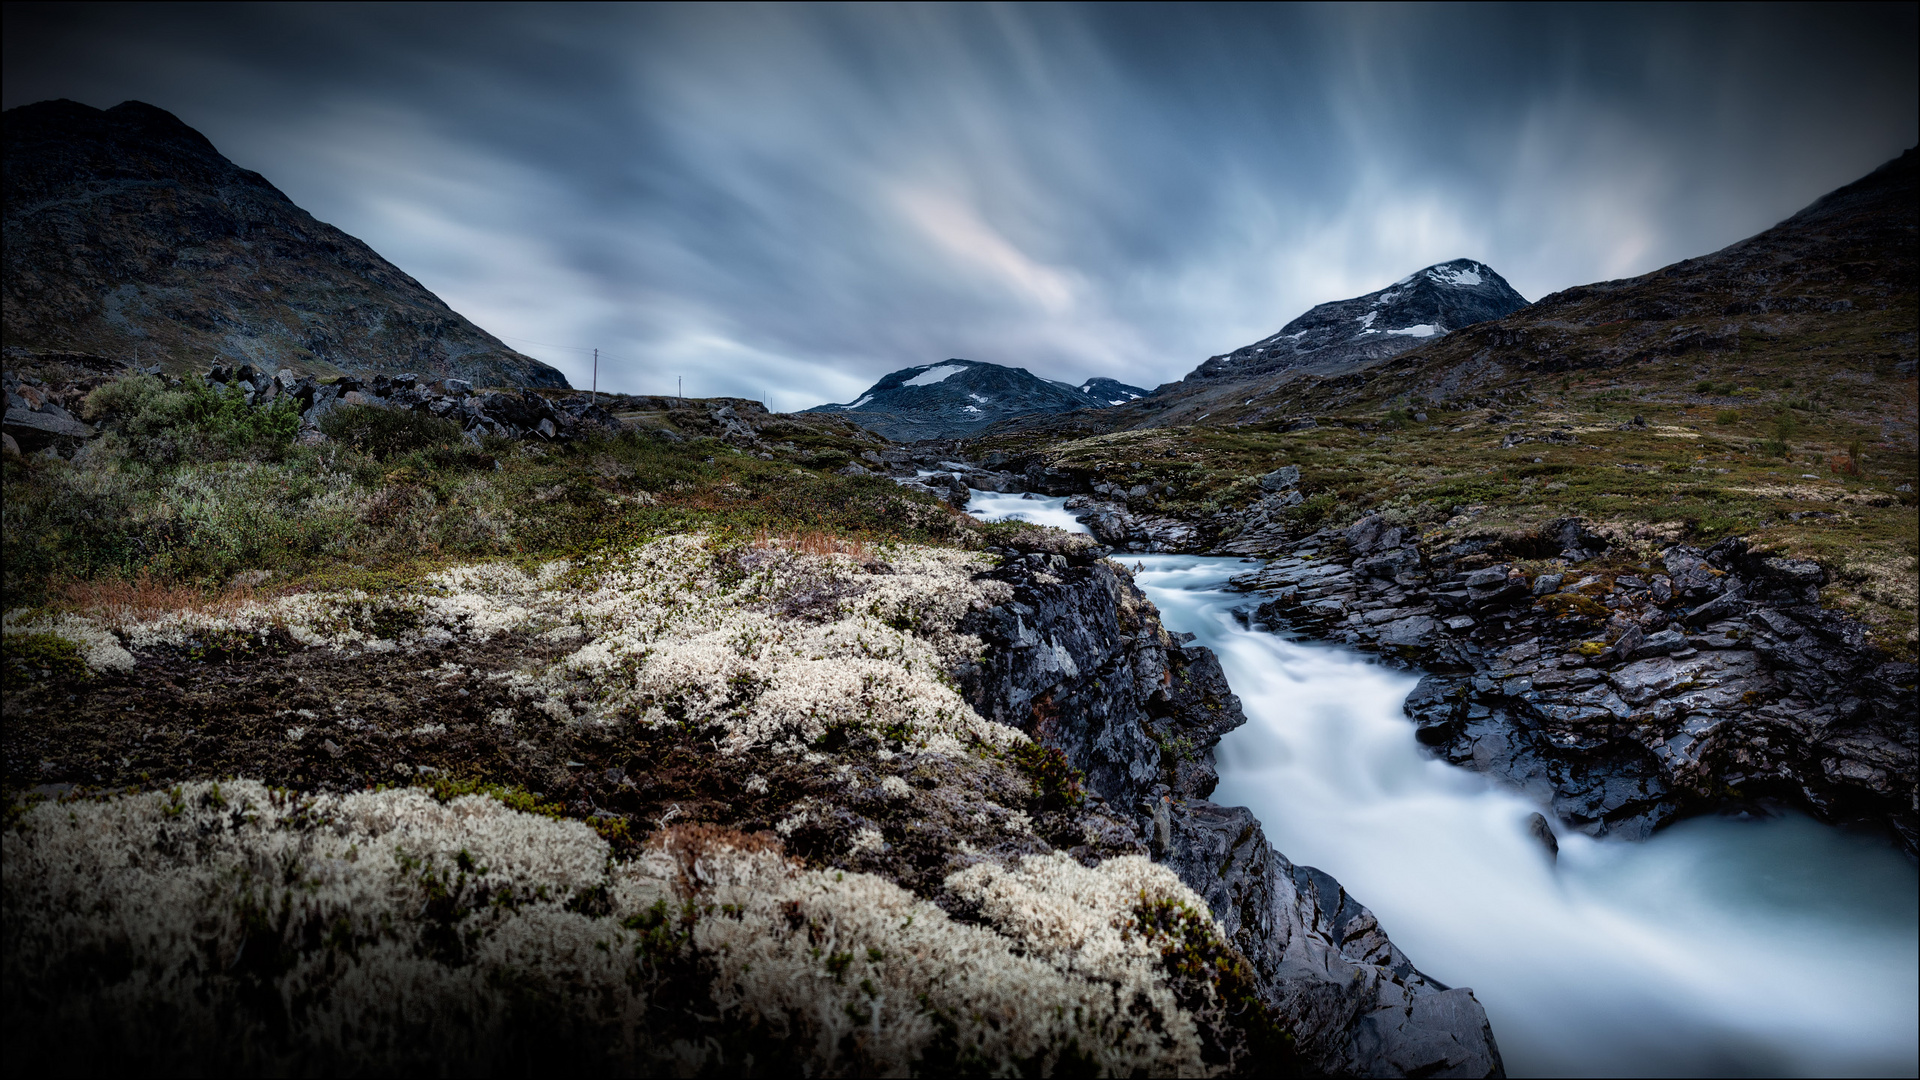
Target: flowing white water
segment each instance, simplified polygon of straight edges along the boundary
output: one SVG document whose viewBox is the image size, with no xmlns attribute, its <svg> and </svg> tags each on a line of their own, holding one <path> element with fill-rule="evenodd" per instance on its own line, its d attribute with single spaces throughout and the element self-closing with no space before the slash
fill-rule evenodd
<svg viewBox="0 0 1920 1080">
<path fill-rule="evenodd" d="M 1074 532 L 1087 533 L 1086 528 L 1063 506 L 1065 499 L 1044 497 L 1025 493 L 1000 493 L 971 489 L 972 497 L 967 506 L 967 512 L 983 521 L 1020 520 Z"/>
<path fill-rule="evenodd" d="M 1485 778 L 1432 759 L 1420 749 L 1400 706 L 1415 677 L 1370 663 L 1358 653 L 1243 629 L 1231 613 L 1251 599 L 1222 587 L 1248 563 L 1230 559 L 1124 555 L 1169 628 L 1189 632 L 1216 651 L 1250 722 L 1222 740 L 1218 802 L 1251 806 L 1276 847 L 1294 861 L 1324 868 L 1376 913 L 1385 929 L 1422 970 L 1448 984 L 1471 986 L 1485 1006 L 1512 1075 L 1913 1075 L 1920 1066 L 1920 876 L 1886 841 L 1832 829 L 1795 814 L 1764 820 L 1694 819 L 1635 844 L 1563 834 L 1557 867 L 1525 832 L 1525 819 L 1539 807 Z M 1003 515 L 977 498 L 969 511 L 985 519 Z"/>
</svg>

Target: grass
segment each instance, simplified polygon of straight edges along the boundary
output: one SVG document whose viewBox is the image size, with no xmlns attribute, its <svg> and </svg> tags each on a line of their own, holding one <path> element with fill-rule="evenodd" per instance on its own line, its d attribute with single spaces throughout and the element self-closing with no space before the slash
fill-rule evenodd
<svg viewBox="0 0 1920 1080">
<path fill-rule="evenodd" d="M 559 445 L 464 440 L 455 424 L 423 415 L 364 407 L 337 408 L 322 424 L 334 437 L 318 446 L 296 440 L 282 409 L 248 410 L 230 395 L 188 380 L 189 389 L 169 390 L 156 378 L 142 376 L 104 385 L 87 398 L 86 412 L 106 429 L 74 463 L 8 457 L 5 463 L 4 605 L 163 608 L 218 605 L 249 591 L 400 587 L 453 560 L 573 557 L 670 533 L 695 530 L 857 552 L 889 539 L 955 543 L 965 532 L 963 519 L 938 502 L 877 477 L 841 476 L 835 471 L 872 445 L 873 438 L 834 420 L 758 416 L 765 449 L 738 447 L 716 438 L 700 401 L 669 409 L 629 410 L 626 430 Z"/>
<path fill-rule="evenodd" d="M 1700 397 L 1727 387 L 1695 377 L 1693 363 L 1640 364 L 1627 371 L 1573 373 L 1548 379 L 1516 377 L 1450 407 L 1426 406 L 1429 423 L 1413 421 L 1399 395 L 1315 412 L 1319 427 L 1283 432 L 1283 422 L 1121 431 L 1056 443 L 1042 433 L 1015 433 L 979 440 L 973 451 L 1023 455 L 1128 489 L 1147 483 L 1154 493 L 1130 506 L 1196 520 L 1246 507 L 1261 497 L 1258 476 L 1284 464 L 1300 465 L 1305 503 L 1287 512 L 1300 534 L 1380 510 L 1423 529 L 1431 546 L 1487 537 L 1521 537 L 1558 518 L 1582 516 L 1630 547 L 1651 549 L 1675 541 L 1709 544 L 1730 535 L 1745 536 L 1762 550 L 1820 561 L 1832 578 L 1825 601 L 1865 620 L 1880 645 L 1908 659 L 1915 655 L 1914 578 L 1920 571 L 1920 531 L 1916 528 L 1914 427 L 1883 422 L 1914 413 L 1914 380 L 1810 372 L 1790 359 L 1756 354 L 1731 372 L 1747 403 L 1736 411 Z M 1531 440 L 1502 450 L 1508 434 Z"/>
</svg>

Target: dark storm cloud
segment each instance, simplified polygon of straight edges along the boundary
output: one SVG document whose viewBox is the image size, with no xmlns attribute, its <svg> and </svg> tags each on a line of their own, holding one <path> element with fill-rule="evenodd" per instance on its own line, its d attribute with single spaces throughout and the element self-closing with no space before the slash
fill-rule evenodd
<svg viewBox="0 0 1920 1080">
<path fill-rule="evenodd" d="M 102 108 L 133 97 L 170 109 L 317 215 L 361 237 L 477 322 L 586 383 L 588 356 L 556 346 L 603 346 L 602 386 L 658 392 L 684 373 L 691 393 L 769 394 L 776 408 L 847 399 L 886 370 L 956 356 L 1014 364 L 1066 380 L 1101 374 L 1148 385 L 1178 377 L 1203 358 L 1267 334 L 1313 303 L 1375 289 L 1425 264 L 1465 255 L 1491 263 L 1529 297 L 1585 281 L 1637 273 L 1747 236 L 1913 144 L 1917 129 L 1914 7 L 1580 7 L 733 7 L 171 6 L 7 8 L 4 104 L 67 96 Z"/>
</svg>

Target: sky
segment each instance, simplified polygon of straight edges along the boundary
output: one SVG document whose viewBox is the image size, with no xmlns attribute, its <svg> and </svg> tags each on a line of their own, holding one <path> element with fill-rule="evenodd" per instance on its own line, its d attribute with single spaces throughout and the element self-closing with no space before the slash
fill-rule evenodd
<svg viewBox="0 0 1920 1080">
<path fill-rule="evenodd" d="M 171 111 L 316 216 L 364 240 L 480 326 L 588 386 L 592 347 L 601 348 L 600 389 L 631 392 L 764 397 L 778 411 L 849 400 L 887 371 L 957 357 L 1006 364 L 1072 383 L 1100 374 L 1149 388 L 1274 331 L 1316 303 L 1368 293 L 1429 264 L 1465 256 L 1490 264 L 1529 300 L 1576 284 L 1643 273 L 1754 234 L 1914 145 L 1920 129 L 1916 5 L 1118 6 L 6 5 L 3 107 L 62 97 L 104 108 L 134 98 Z"/>
</svg>

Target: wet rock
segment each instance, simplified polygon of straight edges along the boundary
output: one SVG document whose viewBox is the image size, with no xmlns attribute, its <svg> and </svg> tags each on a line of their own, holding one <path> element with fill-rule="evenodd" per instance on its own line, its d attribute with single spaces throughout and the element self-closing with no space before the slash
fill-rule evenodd
<svg viewBox="0 0 1920 1080">
<path fill-rule="evenodd" d="M 1207 900 L 1228 939 L 1239 948 L 1253 966 L 1264 997 L 1288 1018 L 1302 1062 L 1310 1074 L 1381 1076 L 1504 1076 L 1499 1052 L 1484 1011 L 1469 989 L 1447 987 L 1428 978 L 1394 945 L 1371 912 L 1322 871 L 1293 864 L 1270 846 L 1259 824 L 1248 811 L 1190 799 L 1174 815 L 1169 866 Z"/>
<path fill-rule="evenodd" d="M 1543 814 L 1536 812 L 1529 815 L 1527 825 L 1529 834 L 1546 850 L 1551 860 L 1557 861 L 1558 846 L 1557 839 L 1549 823 Z"/>
<path fill-rule="evenodd" d="M 1538 799 L 1559 819 L 1588 834 L 1640 837 L 1679 814 L 1714 809 L 1742 784 L 1781 794 L 1829 821 L 1868 821 L 1891 827 L 1910 851 L 1920 845 L 1915 806 L 1920 780 L 1914 673 L 1875 648 L 1861 623 L 1817 605 L 1818 566 L 1752 556 L 1741 542 L 1723 542 L 1706 551 L 1677 544 L 1664 552 L 1654 573 L 1543 574 L 1532 582 L 1502 561 L 1454 573 L 1448 567 L 1494 553 L 1480 540 L 1422 554 L 1420 565 L 1386 577 L 1374 554 L 1351 555 L 1350 566 L 1326 557 L 1330 534 L 1302 538 L 1260 570 L 1234 578 L 1234 587 L 1263 595 L 1253 612 L 1257 622 L 1380 652 L 1387 662 L 1423 667 L 1427 675 L 1405 704 L 1420 741 L 1448 761 L 1501 778 Z M 1590 559 L 1598 539 L 1579 522 L 1560 522 L 1547 538 Z"/>
</svg>

